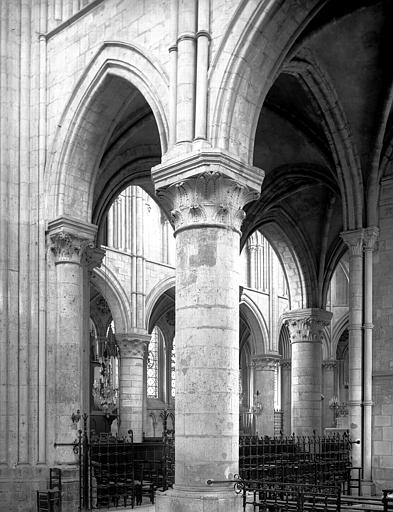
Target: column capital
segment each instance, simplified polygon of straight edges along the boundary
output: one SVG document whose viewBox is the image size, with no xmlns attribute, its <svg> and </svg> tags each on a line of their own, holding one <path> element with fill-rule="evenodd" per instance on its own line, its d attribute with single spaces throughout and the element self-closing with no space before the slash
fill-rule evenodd
<svg viewBox="0 0 393 512">
<path fill-rule="evenodd" d="M 325 326 L 329 325 L 332 317 L 332 313 L 328 311 L 316 308 L 309 308 L 307 309 L 292 310 L 283 314 L 283 319 L 289 330 L 291 343 L 307 343 L 314 342 L 321 343 L 323 338 L 323 331 Z"/>
<path fill-rule="evenodd" d="M 281 359 L 279 362 L 280 367 L 283 369 L 291 369 L 292 364 L 291 359 Z"/>
<path fill-rule="evenodd" d="M 184 157 L 170 160 L 157 166 L 152 169 L 152 176 L 155 183 L 157 194 L 167 206 L 170 211 L 176 231 L 187 228 L 210 225 L 220 227 L 230 228 L 239 231 L 245 215 L 243 206 L 258 198 L 264 175 L 263 171 L 248 165 L 223 152 L 211 150 L 195 152 L 188 154 Z"/>
<path fill-rule="evenodd" d="M 334 370 L 337 366 L 337 361 L 332 359 L 322 360 L 322 367 L 327 369 L 330 370 Z"/>
<path fill-rule="evenodd" d="M 372 227 L 365 228 L 364 233 L 364 250 L 367 251 L 372 251 L 375 249 L 376 245 L 379 235 L 379 228 L 374 226 Z"/>
<path fill-rule="evenodd" d="M 116 334 L 115 338 L 120 350 L 120 357 L 125 358 L 144 358 L 151 336 L 149 335 L 126 333 L 128 334 Z"/>
<path fill-rule="evenodd" d="M 358 229 L 345 231 L 340 233 L 340 235 L 343 240 L 348 247 L 351 255 L 356 256 L 361 256 L 363 251 L 364 237 L 364 228 Z"/>
<path fill-rule="evenodd" d="M 256 354 L 252 358 L 251 366 L 257 370 L 269 370 L 271 371 L 275 369 L 277 365 L 280 361 L 281 357 L 279 354 Z"/>
<path fill-rule="evenodd" d="M 88 271 L 92 272 L 94 268 L 98 268 L 101 266 L 103 259 L 105 256 L 106 251 L 100 247 L 92 247 L 90 243 L 85 251 L 85 257 L 87 265 Z"/>
<path fill-rule="evenodd" d="M 50 243 L 50 248 L 56 260 L 56 264 L 63 263 L 75 263 L 80 264 L 83 256 L 88 248 L 93 249 L 95 236 L 97 231 L 97 226 L 92 224 L 82 222 L 82 221 L 67 216 L 63 216 L 48 223 L 48 232 Z"/>
</svg>

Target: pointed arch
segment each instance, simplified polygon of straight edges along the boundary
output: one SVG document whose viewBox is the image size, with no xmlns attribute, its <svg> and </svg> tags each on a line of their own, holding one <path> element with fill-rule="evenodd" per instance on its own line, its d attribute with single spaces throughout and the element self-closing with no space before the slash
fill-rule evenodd
<svg viewBox="0 0 393 512">
<path fill-rule="evenodd" d="M 175 276 L 170 276 L 157 283 L 147 295 L 146 298 L 145 308 L 146 316 L 145 324 L 148 331 L 151 330 L 155 322 L 153 316 L 154 311 L 160 300 L 164 295 L 168 296 L 168 292 L 171 291 L 170 306 L 173 307 L 174 305 Z"/>
<path fill-rule="evenodd" d="M 105 299 L 111 311 L 117 334 L 127 333 L 131 331 L 130 318 L 131 320 L 131 307 L 130 302 L 122 286 L 113 272 L 105 264 L 101 264 L 101 267 L 93 270 L 92 280 L 95 286 L 100 292 Z"/>
<path fill-rule="evenodd" d="M 69 213 L 77 214 L 80 220 L 90 220 L 93 206 L 93 194 L 97 171 L 105 146 L 116 124 L 116 120 L 123 109 L 139 95 L 147 102 L 154 116 L 160 139 L 162 154 L 167 150 L 168 126 L 166 115 L 168 100 L 168 81 L 165 73 L 158 64 L 146 56 L 142 50 L 134 45 L 116 42 L 105 42 L 100 48 L 87 67 L 76 85 L 60 120 L 49 155 L 45 178 L 48 200 L 46 205 L 47 217 L 53 218 Z"/>
<path fill-rule="evenodd" d="M 310 50 L 302 49 L 291 62 L 284 66 L 282 72 L 290 74 L 296 78 L 316 102 L 322 113 L 322 119 L 325 135 L 329 143 L 337 172 L 337 179 L 343 206 L 343 218 L 344 230 L 355 229 L 362 226 L 363 204 L 363 180 L 360 160 L 352 140 L 350 125 L 331 81 L 324 71 L 314 58 Z"/>
<path fill-rule="evenodd" d="M 249 295 L 247 294 L 247 290 L 243 290 L 240 302 L 240 312 L 248 324 L 250 331 L 250 347 L 251 355 L 263 353 L 267 353 L 269 350 L 269 342 L 268 344 L 269 337 L 267 324 L 259 308 Z"/>
<path fill-rule="evenodd" d="M 211 110 L 210 137 L 213 145 L 229 151 L 252 164 L 255 131 L 264 99 L 284 60 L 300 34 L 317 13 L 325 1 L 304 2 L 272 0 L 242 2 L 236 10 L 226 32 L 232 36 L 222 38 L 223 44 L 219 47 L 212 63 L 209 82 Z"/>
</svg>

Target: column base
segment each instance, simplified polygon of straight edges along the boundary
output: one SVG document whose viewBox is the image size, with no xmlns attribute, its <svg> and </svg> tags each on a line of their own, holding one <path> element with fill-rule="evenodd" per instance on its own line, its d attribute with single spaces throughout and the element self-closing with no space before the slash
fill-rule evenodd
<svg viewBox="0 0 393 512">
<path fill-rule="evenodd" d="M 376 487 L 374 482 L 370 480 L 361 480 L 361 495 L 364 496 L 375 496 L 376 494 Z"/>
<path fill-rule="evenodd" d="M 243 510 L 242 505 L 242 496 L 234 494 L 234 491 L 216 492 L 181 491 L 173 489 L 163 492 L 156 493 L 156 499 L 155 512 L 240 512 Z"/>
</svg>

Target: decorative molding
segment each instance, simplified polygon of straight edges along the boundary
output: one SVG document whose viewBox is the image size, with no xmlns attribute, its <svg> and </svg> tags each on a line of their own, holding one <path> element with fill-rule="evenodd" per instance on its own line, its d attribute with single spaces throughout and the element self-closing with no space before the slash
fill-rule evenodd
<svg viewBox="0 0 393 512">
<path fill-rule="evenodd" d="M 209 149 L 210 150 L 195 151 L 182 156 L 178 158 L 169 159 L 152 168 L 152 176 L 156 190 L 165 189 L 172 186 L 176 183 L 206 172 L 214 173 L 218 172 L 227 176 L 242 186 L 252 190 L 259 195 L 264 177 L 264 171 L 239 160 L 235 157 L 221 150 Z"/>
<path fill-rule="evenodd" d="M 325 327 L 331 323 L 332 313 L 325 310 L 314 308 L 307 309 L 294 310 L 284 313 L 283 316 L 284 324 L 288 327 L 291 343 L 314 342 L 321 343 L 323 339 L 323 332 Z"/>
</svg>

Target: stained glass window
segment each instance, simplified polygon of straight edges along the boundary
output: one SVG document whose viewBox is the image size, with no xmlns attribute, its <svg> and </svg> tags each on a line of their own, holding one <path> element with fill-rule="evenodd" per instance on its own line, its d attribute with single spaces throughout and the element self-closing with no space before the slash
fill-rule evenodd
<svg viewBox="0 0 393 512">
<path fill-rule="evenodd" d="M 175 371 L 176 361 L 175 343 L 175 339 L 173 339 L 173 342 L 171 354 L 171 397 L 173 398 L 175 397 L 176 383 Z"/>
<path fill-rule="evenodd" d="M 150 398 L 158 398 L 159 394 L 159 346 L 160 332 L 157 326 L 152 330 L 151 339 L 149 343 L 149 348 L 147 364 L 147 396 Z"/>
</svg>

